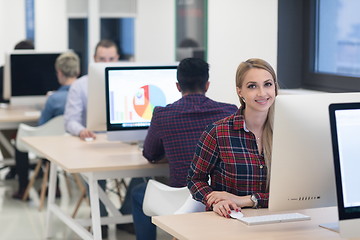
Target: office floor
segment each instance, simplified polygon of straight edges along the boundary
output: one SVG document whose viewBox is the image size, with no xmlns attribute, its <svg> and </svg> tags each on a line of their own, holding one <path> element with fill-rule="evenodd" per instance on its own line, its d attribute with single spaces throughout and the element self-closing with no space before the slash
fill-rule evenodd
<svg viewBox="0 0 360 240">
<path fill-rule="evenodd" d="M 11 196 L 17 187 L 17 180 L 5 180 L 5 176 L 9 169 L 2 169 L 0 173 L 0 239 L 13 240 L 35 240 L 44 239 L 46 211 L 46 204 L 42 211 L 38 211 L 39 201 L 39 197 L 35 189 L 39 189 L 40 180 L 37 180 L 35 188 L 30 191 L 31 200 L 27 202 L 12 199 Z M 60 174 L 60 183 L 61 197 L 58 201 L 61 208 L 66 209 L 70 214 L 74 209 L 79 196 L 79 191 L 74 183 L 70 184 L 72 197 L 69 194 L 65 182 Z M 55 235 L 52 239 L 57 240 L 76 240 L 81 238 L 59 220 L 55 218 L 54 222 Z M 135 236 L 116 229 L 115 225 L 109 225 L 109 240 L 119 239 L 124 240 L 136 240 Z M 77 217 L 87 218 L 90 214 L 90 209 L 87 203 L 83 202 L 80 208 Z M 169 240 L 173 237 L 159 229 L 158 230 L 158 240 Z M 119 197 L 110 191 L 108 191 L 110 198 L 115 204 L 116 206 L 120 206 Z M 112 186 L 110 181 L 108 188 Z"/>
</svg>

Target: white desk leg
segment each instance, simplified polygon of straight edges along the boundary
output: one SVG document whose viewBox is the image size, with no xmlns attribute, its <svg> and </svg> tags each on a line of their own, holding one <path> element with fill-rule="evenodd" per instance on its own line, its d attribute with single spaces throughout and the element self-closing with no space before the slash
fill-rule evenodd
<svg viewBox="0 0 360 240">
<path fill-rule="evenodd" d="M 46 238 L 48 238 L 52 237 L 53 232 L 52 231 L 52 211 L 51 206 L 55 204 L 55 193 L 56 185 L 57 177 L 56 179 L 57 171 L 57 165 L 54 163 L 50 162 L 50 174 L 49 181 L 48 198 L 48 202 L 46 220 Z"/>
<path fill-rule="evenodd" d="M 100 240 L 101 238 L 101 226 L 100 215 L 99 200 L 98 183 L 97 179 L 94 178 L 94 174 L 89 172 L 88 176 L 89 192 L 90 197 L 91 213 L 92 226 L 93 234 L 95 240 Z"/>
</svg>

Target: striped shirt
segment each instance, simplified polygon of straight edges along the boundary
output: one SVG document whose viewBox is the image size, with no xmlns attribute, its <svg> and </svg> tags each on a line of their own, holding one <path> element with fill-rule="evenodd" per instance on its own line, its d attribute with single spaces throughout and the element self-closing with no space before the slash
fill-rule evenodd
<svg viewBox="0 0 360 240">
<path fill-rule="evenodd" d="M 225 191 L 240 196 L 255 194 L 258 199 L 258 207 L 267 207 L 269 195 L 266 188 L 267 170 L 264 157 L 258 150 L 255 135 L 246 129 L 245 124 L 244 117 L 241 113 L 241 108 L 236 113 L 224 119 L 209 125 L 200 137 L 189 172 L 188 179 L 188 187 L 195 199 L 206 204 L 206 196 L 213 191 Z M 211 185 L 208 185 L 209 175 L 211 179 Z M 210 205 L 206 207 L 210 210 Z"/>
<path fill-rule="evenodd" d="M 153 112 L 151 123 L 144 144 L 143 156 L 153 163 L 165 157 L 166 157 L 169 163 L 170 171 L 170 181 L 169 185 L 173 187 L 182 187 L 186 186 L 186 179 L 190 164 L 195 151 L 196 144 L 202 132 L 205 130 L 206 126 L 218 120 L 226 117 L 237 111 L 237 106 L 233 105 L 214 101 L 201 94 L 190 94 L 183 97 L 177 101 L 164 107 L 156 107 Z"/>
</svg>

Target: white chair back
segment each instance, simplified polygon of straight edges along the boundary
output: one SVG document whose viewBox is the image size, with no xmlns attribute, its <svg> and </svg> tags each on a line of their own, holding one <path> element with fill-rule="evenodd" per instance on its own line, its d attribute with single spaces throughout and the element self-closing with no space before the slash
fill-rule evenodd
<svg viewBox="0 0 360 240">
<path fill-rule="evenodd" d="M 49 120 L 49 121 L 42 125 L 36 127 L 30 126 L 26 124 L 21 123 L 19 126 L 17 133 L 16 140 L 16 148 L 20 151 L 25 152 L 29 152 L 29 149 L 24 144 L 21 139 L 22 137 L 33 136 L 54 136 L 61 135 L 65 134 L 64 124 L 64 120 L 63 115 L 61 115 L 56 117 Z"/>
<path fill-rule="evenodd" d="M 183 204 L 178 210 L 173 213 L 176 214 L 182 214 L 196 212 L 202 212 L 206 211 L 206 208 L 204 204 L 200 202 L 193 199 L 192 195 L 190 194 Z"/>
<path fill-rule="evenodd" d="M 144 197 L 143 208 L 144 213 L 148 216 L 156 216 L 176 214 L 188 213 L 192 212 L 205 211 L 205 207 L 203 204 L 192 199 L 192 197 L 187 187 L 178 188 L 170 187 L 166 185 L 151 179 L 148 183 Z"/>
</svg>

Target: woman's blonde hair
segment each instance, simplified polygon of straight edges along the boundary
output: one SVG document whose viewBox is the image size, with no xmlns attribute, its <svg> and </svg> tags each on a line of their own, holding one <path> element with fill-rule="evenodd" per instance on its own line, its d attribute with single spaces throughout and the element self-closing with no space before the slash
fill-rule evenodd
<svg viewBox="0 0 360 240">
<path fill-rule="evenodd" d="M 275 94 L 277 96 L 279 87 L 274 69 L 273 69 L 269 63 L 264 60 L 256 58 L 251 58 L 244 62 L 240 63 L 237 69 L 236 76 L 236 87 L 241 88 L 246 74 L 250 69 L 255 68 L 261 69 L 265 70 L 271 74 L 273 78 L 275 86 Z M 271 163 L 272 142 L 273 130 L 273 124 L 274 104 L 270 107 L 267 118 L 265 122 L 262 135 L 262 139 L 264 156 L 267 167 L 267 186 L 269 186 L 270 175 Z M 241 104 L 241 108 L 245 109 L 246 105 L 245 101 L 239 96 L 240 102 Z"/>
<path fill-rule="evenodd" d="M 80 61 L 78 55 L 72 51 L 70 51 L 63 53 L 57 57 L 55 64 L 55 69 L 61 71 L 66 78 L 74 77 L 78 77 L 80 73 Z"/>
</svg>

